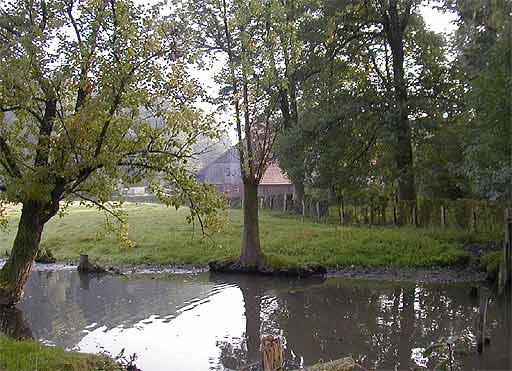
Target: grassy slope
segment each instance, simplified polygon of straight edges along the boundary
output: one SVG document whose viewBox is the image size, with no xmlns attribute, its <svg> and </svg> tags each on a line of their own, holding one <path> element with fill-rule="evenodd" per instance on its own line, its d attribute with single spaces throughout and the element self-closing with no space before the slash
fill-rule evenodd
<svg viewBox="0 0 512 371">
<path fill-rule="evenodd" d="M 320 224 L 275 212 L 263 211 L 260 217 L 260 226 L 262 243 L 265 254 L 276 264 L 289 265 L 311 263 L 321 263 L 332 267 L 352 265 L 375 266 L 426 267 L 435 265 L 444 266 L 465 263 L 468 259 L 468 254 L 460 249 L 461 241 L 468 236 L 463 232 L 451 229 L 428 229 L 409 227 L 396 228 L 390 227 L 341 227 L 333 225 Z M 58 259 L 76 261 L 80 252 L 88 252 L 91 257 L 107 263 L 120 264 L 140 263 L 205 264 L 211 260 L 238 255 L 242 230 L 242 215 L 240 210 L 229 210 L 229 223 L 222 232 L 205 239 L 198 228 L 193 233 L 193 227 L 184 221 L 188 211 L 184 209 L 176 210 L 155 204 L 126 204 L 130 225 L 130 238 L 136 242 L 136 247 L 131 249 L 121 247 L 115 236 L 102 234 L 104 219 L 103 214 L 95 210 L 82 207 L 72 207 L 68 215 L 63 218 L 56 217 L 46 226 L 42 243 L 51 249 Z M 0 251 L 9 249 L 14 238 L 19 210 L 12 210 L 8 231 L 0 231 Z"/>
<path fill-rule="evenodd" d="M 71 352 L 67 352 L 63 349 L 58 347 L 48 347 L 33 341 L 15 341 L 0 335 L 0 370 L 33 371 L 33 370 L 42 371 L 120 371 L 120 368 L 109 358 L 102 356 Z"/>
</svg>

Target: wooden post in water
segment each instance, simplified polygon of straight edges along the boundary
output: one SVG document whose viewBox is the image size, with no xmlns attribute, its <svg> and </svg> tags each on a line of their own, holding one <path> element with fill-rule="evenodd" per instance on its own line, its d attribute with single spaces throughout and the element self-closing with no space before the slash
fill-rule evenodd
<svg viewBox="0 0 512 371">
<path fill-rule="evenodd" d="M 88 258 L 88 254 L 81 253 L 79 259 L 78 271 L 83 270 L 84 270 L 90 267 L 89 259 Z"/>
<path fill-rule="evenodd" d="M 440 210 L 440 223 L 443 228 L 445 225 L 445 210 L 444 205 L 441 205 Z"/>
<path fill-rule="evenodd" d="M 482 287 L 480 287 L 480 296 L 479 294 L 480 300 L 479 309 L 477 315 L 476 332 L 477 350 L 479 354 L 482 354 L 485 343 L 487 311 L 489 297 L 488 292 L 484 291 Z"/>
<path fill-rule="evenodd" d="M 279 337 L 275 337 L 271 335 L 266 335 L 261 338 L 261 343 L 262 361 L 263 371 L 276 371 L 283 370 L 284 362 L 284 350 L 283 346 Z"/>
<path fill-rule="evenodd" d="M 506 254 L 507 266 L 507 270 L 508 274 L 507 276 L 508 284 L 512 289 L 512 210 L 509 208 L 507 208 L 508 212 L 508 219 L 506 224 L 507 234 L 507 250 Z"/>
<path fill-rule="evenodd" d="M 510 208 L 506 208 L 504 217 L 505 221 L 505 237 L 503 249 L 503 258 L 500 271 L 499 278 L 499 292 L 501 295 L 508 286 L 512 289 L 512 212 Z"/>
</svg>

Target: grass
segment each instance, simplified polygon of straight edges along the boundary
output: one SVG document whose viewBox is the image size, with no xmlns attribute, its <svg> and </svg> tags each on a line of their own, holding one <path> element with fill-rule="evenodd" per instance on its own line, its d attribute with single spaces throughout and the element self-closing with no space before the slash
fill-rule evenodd
<svg viewBox="0 0 512 371">
<path fill-rule="evenodd" d="M 120 371 L 121 369 L 115 362 L 106 356 L 86 354 L 74 352 L 68 352 L 59 347 L 48 347 L 34 341 L 20 341 L 12 340 L 0 334 L 0 370 L 33 371 Z"/>
<path fill-rule="evenodd" d="M 494 251 L 488 252 L 482 255 L 480 264 L 482 268 L 486 271 L 489 278 L 496 281 L 499 275 L 500 265 L 503 258 L 503 251 L 499 250 L 500 251 Z"/>
<path fill-rule="evenodd" d="M 470 255 L 461 249 L 463 241 L 476 238 L 461 230 L 454 229 L 402 227 L 343 227 L 331 224 L 320 224 L 279 212 L 262 211 L 260 215 L 260 230 L 263 249 L 268 260 L 274 265 L 289 266 L 317 263 L 333 267 L 356 265 L 364 266 L 423 267 L 465 265 L 470 259 Z M 43 234 L 42 245 L 50 249 L 59 260 L 77 260 L 80 252 L 86 252 L 95 260 L 107 264 L 180 264 L 203 265 L 212 260 L 235 256 L 239 254 L 242 230 L 242 214 L 240 210 L 229 210 L 229 221 L 223 231 L 209 238 L 201 235 L 201 231 L 186 222 L 187 209 L 176 210 L 157 204 L 125 204 L 129 222 L 129 236 L 137 245 L 133 248 L 122 247 L 115 235 L 104 233 L 104 215 L 96 210 L 74 205 L 64 218 L 56 217 L 48 223 Z M 8 229 L 0 232 L 0 251 L 9 249 L 13 242 L 19 217 L 19 208 L 13 208 L 10 212 Z"/>
</svg>

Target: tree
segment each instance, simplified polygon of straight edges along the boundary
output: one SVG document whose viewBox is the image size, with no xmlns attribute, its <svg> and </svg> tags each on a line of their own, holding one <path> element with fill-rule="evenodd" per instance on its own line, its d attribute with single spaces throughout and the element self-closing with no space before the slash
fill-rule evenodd
<svg viewBox="0 0 512 371">
<path fill-rule="evenodd" d="M 210 121 L 191 105 L 201 92 L 187 74 L 185 60 L 187 45 L 181 37 L 184 33 L 173 19 L 160 16 L 160 7 L 148 8 L 134 5 L 130 0 L 41 0 L 3 3 L 0 7 L 0 161 L 0 202 L 22 203 L 23 207 L 17 232 L 10 257 L 0 272 L 0 305 L 12 305 L 20 300 L 34 260 L 45 224 L 75 198 L 87 201 L 111 216 L 123 220 L 120 209 L 109 201 L 110 195 L 123 183 L 133 183 L 144 179 L 149 181 L 155 193 L 168 205 L 178 206 L 186 204 L 191 206 L 191 219 L 198 218 L 202 226 L 221 204 L 212 188 L 195 182 L 193 174 L 187 170 L 186 163 L 192 154 L 190 147 L 200 134 L 213 134 Z"/>
<path fill-rule="evenodd" d="M 480 197 L 512 201 L 512 106 L 509 101 L 512 88 L 512 24 L 511 19 L 512 7 L 510 2 L 505 0 L 493 1 L 468 1 L 448 0 L 443 3 L 445 8 L 457 14 L 459 27 L 455 35 L 455 65 L 459 73 L 457 77 L 464 92 L 464 96 L 459 102 L 460 110 L 455 117 L 464 128 L 463 138 L 464 160 L 461 167 L 464 171 L 464 175 L 471 179 L 472 191 Z"/>
<path fill-rule="evenodd" d="M 394 120 L 393 131 L 395 143 L 394 151 L 398 184 L 398 194 L 401 200 L 414 201 L 416 197 L 413 164 L 413 155 L 411 139 L 411 131 L 409 123 L 409 115 L 407 82 L 405 72 L 405 58 L 404 39 L 411 17 L 414 13 L 419 2 L 415 0 L 376 0 L 368 7 L 369 19 L 382 28 L 382 33 L 390 49 L 392 58 L 392 88 L 394 95 Z"/>
<path fill-rule="evenodd" d="M 189 2 L 189 14 L 198 31 L 198 48 L 207 53 L 210 58 L 215 55 L 225 61 L 225 67 L 215 78 L 222 86 L 219 99 L 232 113 L 238 141 L 237 145 L 244 191 L 244 222 L 241 254 L 235 266 L 245 269 L 258 270 L 264 263 L 259 234 L 258 207 L 258 186 L 268 166 L 273 160 L 272 150 L 276 135 L 279 130 L 279 122 L 277 114 L 278 96 L 276 86 L 275 66 L 273 65 L 272 52 L 276 40 L 274 31 L 269 21 L 273 14 L 273 1 L 265 2 L 233 0 L 204 0 Z"/>
<path fill-rule="evenodd" d="M 283 63 L 274 63 L 279 84 L 279 106 L 283 123 L 283 129 L 279 135 L 279 144 L 276 149 L 280 164 L 294 184 L 296 195 L 295 210 L 301 213 L 307 179 L 306 160 L 305 156 L 307 139 L 302 136 L 301 107 L 304 111 L 305 89 L 317 88 L 310 81 L 319 82 L 318 76 L 332 78 L 332 66 L 334 61 L 347 50 L 348 45 L 362 36 L 360 32 L 362 25 L 354 20 L 353 13 L 357 13 L 357 4 L 344 0 L 329 2 L 318 2 L 307 0 L 288 0 L 275 3 L 276 12 L 278 16 L 274 16 L 272 24 L 275 28 L 278 41 L 273 51 L 273 61 L 279 60 Z"/>
</svg>

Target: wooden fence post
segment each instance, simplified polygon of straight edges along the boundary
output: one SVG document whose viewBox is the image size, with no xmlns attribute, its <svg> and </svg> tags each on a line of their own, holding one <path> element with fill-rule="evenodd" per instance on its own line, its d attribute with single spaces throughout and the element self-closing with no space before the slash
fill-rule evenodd
<svg viewBox="0 0 512 371">
<path fill-rule="evenodd" d="M 320 221 L 320 205 L 319 201 L 316 201 L 316 213 L 318 221 Z"/>
<path fill-rule="evenodd" d="M 500 270 L 499 285 L 499 289 L 500 295 L 508 286 L 512 287 L 512 212 L 510 208 L 505 208 L 505 224 L 504 222 L 505 230 L 505 237 L 503 249 L 503 254 L 502 269 Z"/>
<path fill-rule="evenodd" d="M 394 203 L 393 206 L 393 225 L 397 226 L 396 225 L 398 224 L 397 217 L 397 212 L 396 203 Z"/>
<path fill-rule="evenodd" d="M 418 226 L 417 206 L 416 204 L 416 202 L 412 207 L 412 223 L 414 226 Z"/>
<path fill-rule="evenodd" d="M 476 232 L 477 230 L 477 214 L 475 209 L 473 206 L 472 211 L 472 213 L 471 228 L 473 232 Z"/>
<path fill-rule="evenodd" d="M 283 195 L 283 211 L 286 211 L 287 209 L 287 195 L 285 192 Z"/>
<path fill-rule="evenodd" d="M 241 209 L 244 209 L 244 200 L 245 199 L 241 198 Z"/>
<path fill-rule="evenodd" d="M 264 205 L 264 197 L 261 197 L 260 200 L 260 209 L 263 209 Z"/>
<path fill-rule="evenodd" d="M 343 198 L 341 198 L 339 208 L 339 217 L 340 223 L 342 226 L 345 222 L 345 214 Z"/>
<path fill-rule="evenodd" d="M 302 218 L 304 219 L 306 214 L 305 207 L 305 201 L 303 197 L 301 201 L 302 211 Z"/>
<path fill-rule="evenodd" d="M 441 205 L 440 210 L 440 223 L 443 228 L 445 225 L 445 210 L 444 205 Z"/>
</svg>

